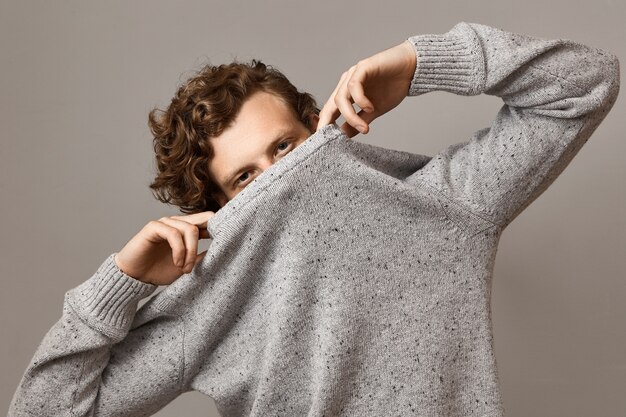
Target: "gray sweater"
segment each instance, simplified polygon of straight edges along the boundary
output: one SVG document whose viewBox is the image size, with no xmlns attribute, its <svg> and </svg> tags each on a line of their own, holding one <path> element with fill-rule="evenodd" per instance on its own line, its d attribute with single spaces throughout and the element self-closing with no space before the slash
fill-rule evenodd
<svg viewBox="0 0 626 417">
<path fill-rule="evenodd" d="M 416 96 L 436 90 L 462 95 L 490 94 L 504 100 L 491 125 L 431 157 L 375 146 L 347 138 L 335 123 L 326 125 L 260 175 L 210 219 L 208 227 L 212 237 L 207 255 L 196 267 L 138 307 L 139 302 L 158 288 L 127 276 L 116 267 L 112 253 L 89 279 L 65 293 L 62 315 L 44 337 L 17 388 L 9 412 L 9 416 L 150 416 L 181 394 L 193 389 L 213 398 L 222 416 L 500 416 L 504 415 L 493 345 L 490 300 L 493 267 L 499 239 L 506 225 L 553 183 L 613 107 L 619 91 L 619 61 L 613 53 L 564 39 L 546 40 L 461 21 L 444 34 L 426 34 L 409 37 L 419 61 L 407 96 Z"/>
</svg>

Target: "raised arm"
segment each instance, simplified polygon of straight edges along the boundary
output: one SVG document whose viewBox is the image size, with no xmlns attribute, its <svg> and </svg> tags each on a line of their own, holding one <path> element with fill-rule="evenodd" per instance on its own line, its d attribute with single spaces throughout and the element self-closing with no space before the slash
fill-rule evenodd
<svg viewBox="0 0 626 417">
<path fill-rule="evenodd" d="M 13 397 L 8 414 L 9 417 L 31 416 L 145 416 L 153 414 L 182 393 L 183 345 L 183 322 L 177 317 L 169 316 L 153 308 L 142 309 L 141 321 L 135 320 L 138 301 L 154 292 L 157 286 L 137 280 L 125 274 L 117 267 L 112 254 L 101 265 L 93 276 L 65 294 L 62 316 L 45 335 L 26 370 Z"/>
<path fill-rule="evenodd" d="M 416 96 L 433 91 L 445 91 L 466 96 L 484 94 L 499 96 L 504 102 L 491 126 L 474 132 L 467 141 L 453 144 L 435 155 L 425 166 L 406 178 L 407 183 L 421 182 L 449 200 L 465 208 L 464 212 L 501 228 L 507 225 L 548 187 L 565 168 L 606 116 L 616 101 L 619 90 L 619 62 L 615 54 L 566 39 L 547 40 L 509 32 L 477 23 L 460 22 L 444 34 L 425 34 L 409 37 L 405 42 L 360 61 L 342 74 L 340 81 L 320 112 L 318 129 L 343 114 L 347 120 L 341 127 L 349 137 L 369 131 L 368 123 L 394 108 L 407 96 Z M 362 110 L 356 113 L 351 104 L 356 103 Z"/>
<path fill-rule="evenodd" d="M 504 102 L 491 126 L 474 132 L 468 141 L 451 145 L 439 153 L 412 178 L 437 189 L 452 200 L 500 227 L 505 227 L 547 188 L 565 168 L 612 108 L 619 91 L 619 61 L 613 53 L 565 39 L 547 40 L 509 32 L 477 23 L 460 22 L 446 33 L 417 35 L 407 39 L 415 51 L 418 60 L 407 95 L 416 96 L 433 91 L 445 91 L 467 96 L 483 93 L 500 97 Z"/>
</svg>

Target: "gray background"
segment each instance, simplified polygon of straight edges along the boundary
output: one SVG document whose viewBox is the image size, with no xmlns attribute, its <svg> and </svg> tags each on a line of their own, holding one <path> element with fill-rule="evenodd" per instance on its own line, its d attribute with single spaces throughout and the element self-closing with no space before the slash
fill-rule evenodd
<svg viewBox="0 0 626 417">
<path fill-rule="evenodd" d="M 119 249 L 151 219 L 180 213 L 154 199 L 147 188 L 153 173 L 151 139 L 147 125 L 147 112 L 154 106 L 166 106 L 178 85 L 203 63 L 258 58 L 284 72 L 298 88 L 314 94 L 321 108 L 335 87 L 342 72 L 361 59 L 399 43 L 411 35 L 447 32 L 457 21 L 477 22 L 543 38 L 567 38 L 614 52 L 626 66 L 626 3 L 618 0 L 584 1 L 413 1 L 401 3 L 381 1 L 231 2 L 157 1 L 1 1 L 0 6 L 0 121 L 1 131 L 0 180 L 2 203 L 0 257 L 1 378 L 0 407 L 6 411 L 13 393 L 41 338 L 60 316 L 64 293 L 92 275 L 108 254 Z M 492 298 L 495 345 L 507 416 L 622 416 L 626 414 L 626 270 L 624 101 L 621 95 L 611 113 L 560 177 L 505 230 L 496 261 Z M 485 95 L 470 97 L 438 92 L 407 99 L 399 106 L 373 123 L 369 134 L 354 139 L 391 148 L 432 155 L 450 144 L 467 140 L 472 132 L 490 125 L 502 103 L 499 98 Z M 211 399 L 194 392 L 182 395 L 156 415 L 161 416 L 218 416 Z"/>
</svg>

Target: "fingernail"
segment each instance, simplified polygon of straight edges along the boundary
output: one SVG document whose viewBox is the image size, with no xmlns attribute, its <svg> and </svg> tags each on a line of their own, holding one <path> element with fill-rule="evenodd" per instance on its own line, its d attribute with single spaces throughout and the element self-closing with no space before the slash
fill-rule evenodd
<svg viewBox="0 0 626 417">
<path fill-rule="evenodd" d="M 358 125 L 357 128 L 361 133 L 364 133 L 365 129 L 366 129 L 365 126 L 361 125 Z"/>
</svg>

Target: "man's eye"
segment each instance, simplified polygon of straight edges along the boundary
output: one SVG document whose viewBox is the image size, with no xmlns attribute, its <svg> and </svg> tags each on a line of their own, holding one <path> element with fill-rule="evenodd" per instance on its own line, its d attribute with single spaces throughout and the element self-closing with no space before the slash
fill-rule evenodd
<svg viewBox="0 0 626 417">
<path fill-rule="evenodd" d="M 240 185 L 241 183 L 245 182 L 249 175 L 248 171 L 236 179 L 235 182 L 236 185 Z M 280 151 L 283 151 L 287 149 L 291 143 L 290 141 L 286 141 L 277 145 L 277 149 L 278 147 Z M 280 147 L 284 145 L 283 149 Z"/>
<path fill-rule="evenodd" d="M 240 183 L 239 179 L 240 181 L 243 177 L 248 175 L 247 171 L 246 173 L 242 174 L 237 180 L 237 181 L 235 182 Z M 245 182 L 245 179 L 244 180 Z"/>
<path fill-rule="evenodd" d="M 280 147 L 282 145 L 289 146 L 290 144 L 290 142 L 283 142 L 279 144 L 278 147 Z M 285 150 L 287 148 L 281 148 L 283 149 L 279 149 L 281 150 Z"/>
</svg>

